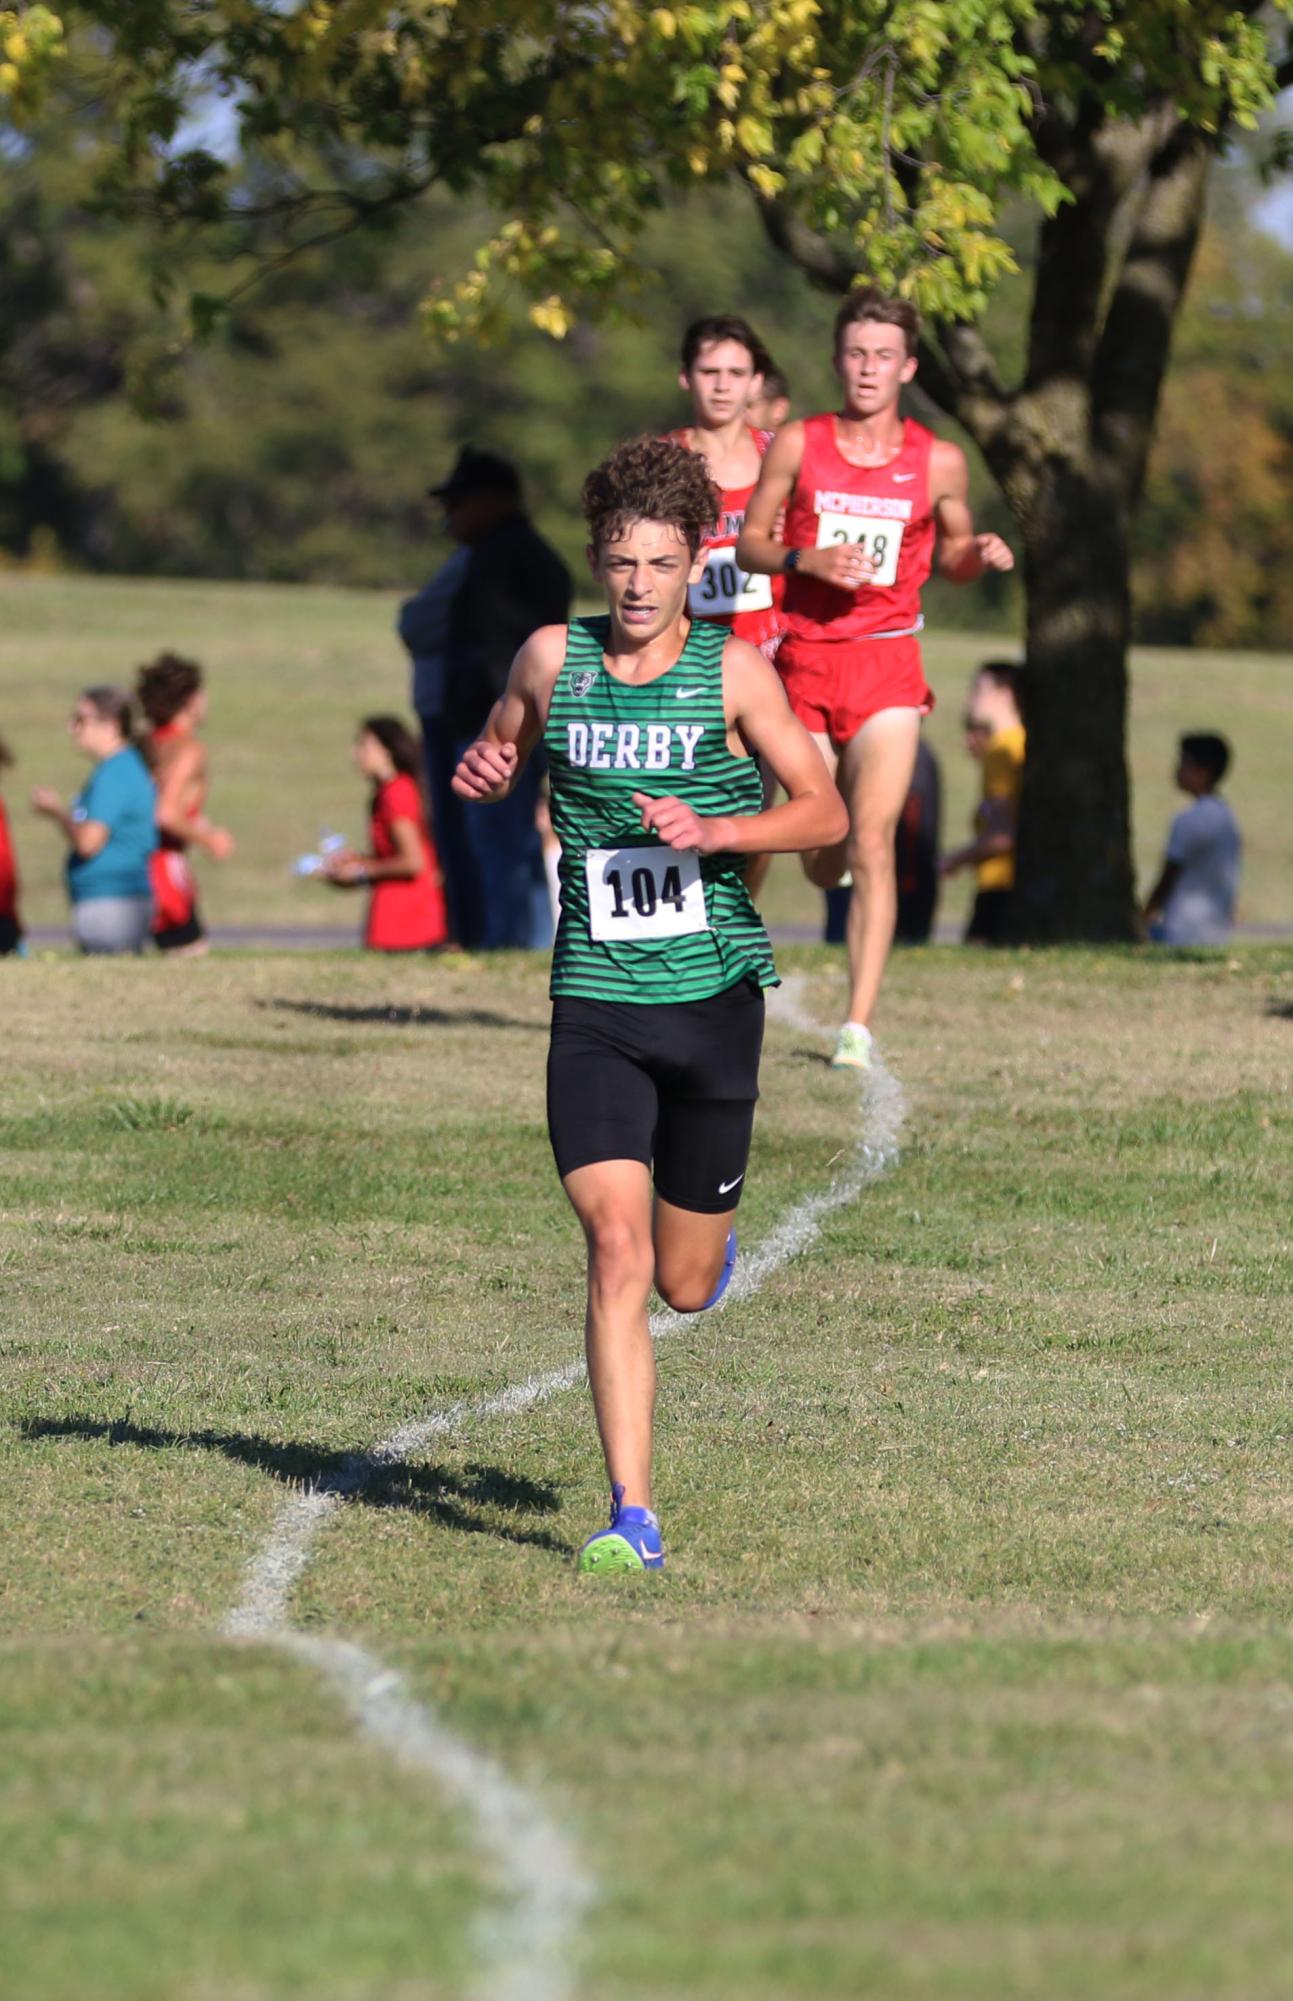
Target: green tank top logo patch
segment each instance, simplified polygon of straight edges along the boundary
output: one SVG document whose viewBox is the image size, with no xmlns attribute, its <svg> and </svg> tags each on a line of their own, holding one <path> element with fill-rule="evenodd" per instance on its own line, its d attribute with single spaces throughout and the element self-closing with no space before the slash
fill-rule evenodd
<svg viewBox="0 0 1293 2001">
<path fill-rule="evenodd" d="M 678 661 L 651 682 L 637 684 L 620 680 L 604 666 L 609 618 L 576 619 L 569 625 L 566 662 L 555 684 L 543 740 L 549 763 L 553 828 L 560 845 L 561 914 L 553 960 L 552 993 L 642 1003 L 707 999 L 746 978 L 766 987 L 777 979 L 766 934 L 745 890 L 743 856 L 672 850 L 643 829 L 635 794 L 680 798 L 701 818 L 748 816 L 761 810 L 762 792 L 756 760 L 730 750 L 723 696 L 722 656 L 729 634 L 725 627 L 694 621 Z"/>
</svg>

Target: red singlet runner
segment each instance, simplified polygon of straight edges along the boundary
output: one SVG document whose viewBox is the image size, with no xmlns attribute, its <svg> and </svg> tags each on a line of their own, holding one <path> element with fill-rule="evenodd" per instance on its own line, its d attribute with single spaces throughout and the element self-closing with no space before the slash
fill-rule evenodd
<svg viewBox="0 0 1293 2001">
<path fill-rule="evenodd" d="M 197 904 L 197 885 L 187 858 L 187 841 L 158 828 L 158 845 L 149 857 L 149 871 L 153 900 L 152 935 L 161 949 L 173 949 L 196 943 L 205 936 Z M 149 749 L 184 736 L 185 732 L 172 723 L 156 725 L 147 740 Z"/>
<path fill-rule="evenodd" d="M 729 626 L 736 637 L 745 639 L 773 658 L 784 626 L 781 610 L 786 579 L 743 572 L 735 561 L 735 546 L 744 525 L 745 511 L 758 481 L 744 487 L 720 490 L 721 509 L 718 524 L 702 545 L 709 556 L 700 582 L 689 587 L 688 610 L 692 617 L 715 620 Z M 747 427 L 760 458 L 764 458 L 775 433 Z M 689 427 L 669 432 L 669 441 L 694 451 Z"/>
<path fill-rule="evenodd" d="M 931 711 L 934 699 L 925 681 L 917 636 L 922 624 L 920 592 L 931 571 L 936 531 L 930 496 L 929 461 L 934 434 L 914 420 L 906 419 L 899 453 L 884 466 L 859 468 L 840 454 L 833 413 L 805 418 L 803 459 L 786 511 L 783 539 L 788 547 L 825 547 L 845 542 L 861 545 L 878 565 L 871 579 L 853 592 L 793 571 L 786 576 L 783 638 L 776 660 L 792 708 L 806 727 L 842 746 L 876 713 L 891 706 Z"/>
</svg>

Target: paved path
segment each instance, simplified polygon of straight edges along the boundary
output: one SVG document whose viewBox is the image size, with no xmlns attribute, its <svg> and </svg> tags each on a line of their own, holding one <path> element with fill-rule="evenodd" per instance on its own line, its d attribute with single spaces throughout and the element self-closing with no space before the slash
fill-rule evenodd
<svg viewBox="0 0 1293 2001">
<path fill-rule="evenodd" d="M 353 927 L 285 926 L 214 926 L 210 933 L 212 944 L 221 947 L 267 951 L 315 952 L 357 949 L 358 933 Z M 71 945 L 70 931 L 64 926 L 34 926 L 26 934 L 32 949 L 60 948 Z"/>
</svg>

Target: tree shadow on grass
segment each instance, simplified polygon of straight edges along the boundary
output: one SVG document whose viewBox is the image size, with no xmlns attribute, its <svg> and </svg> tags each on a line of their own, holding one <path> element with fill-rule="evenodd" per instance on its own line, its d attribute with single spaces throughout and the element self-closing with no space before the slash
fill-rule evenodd
<svg viewBox="0 0 1293 2001">
<path fill-rule="evenodd" d="M 486 1029 L 514 1029 L 537 1033 L 546 1033 L 547 1023 L 508 1017 L 486 1009 L 472 1008 L 449 1010 L 429 1006 L 357 1005 L 276 998 L 254 1002 L 255 1007 L 266 1010 L 295 1013 L 336 1022 L 390 1026 L 475 1027 Z"/>
<path fill-rule="evenodd" d="M 19 1422 L 20 1434 L 28 1440 L 57 1439 L 104 1440 L 111 1446 L 129 1445 L 156 1450 L 209 1450 L 256 1469 L 290 1487 L 330 1494 L 373 1508 L 403 1508 L 455 1531 L 491 1535 L 509 1542 L 569 1556 L 572 1546 L 546 1528 L 528 1527 L 506 1520 L 506 1514 L 550 1515 L 560 1508 L 559 1490 L 547 1482 L 535 1482 L 493 1466 L 472 1463 L 458 1472 L 444 1467 L 385 1462 L 371 1454 L 343 1452 L 312 1444 L 274 1441 L 259 1436 L 211 1431 L 176 1432 L 118 1420 L 108 1421 L 75 1415 L 57 1419 L 30 1418 Z"/>
</svg>

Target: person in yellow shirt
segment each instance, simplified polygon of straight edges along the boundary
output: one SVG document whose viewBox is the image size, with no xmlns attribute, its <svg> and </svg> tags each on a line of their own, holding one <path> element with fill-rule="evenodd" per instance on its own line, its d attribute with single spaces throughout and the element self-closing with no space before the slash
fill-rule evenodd
<svg viewBox="0 0 1293 2001">
<path fill-rule="evenodd" d="M 990 661 L 978 668 L 970 689 L 964 720 L 967 750 L 982 766 L 982 792 L 974 820 L 974 837 L 969 844 L 944 856 L 939 872 L 946 877 L 972 865 L 976 872 L 976 895 L 964 942 L 996 945 L 1006 942 L 1015 875 L 1015 848 L 1026 739 L 1020 704 L 1021 668 L 1010 662 Z"/>
</svg>

